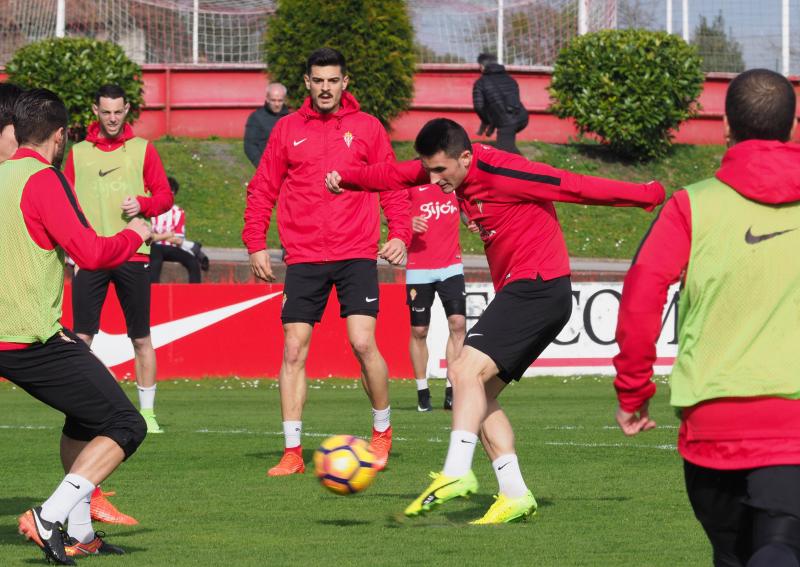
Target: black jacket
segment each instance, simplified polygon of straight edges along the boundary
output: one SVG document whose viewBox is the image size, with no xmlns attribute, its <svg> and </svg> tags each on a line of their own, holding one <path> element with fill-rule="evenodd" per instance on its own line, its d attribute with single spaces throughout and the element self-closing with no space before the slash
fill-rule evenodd
<svg viewBox="0 0 800 567">
<path fill-rule="evenodd" d="M 267 141 L 273 128 L 279 119 L 289 113 L 288 108 L 284 105 L 278 114 L 273 113 L 266 105 L 255 111 L 249 116 L 245 126 L 244 143 L 244 150 L 246 155 L 253 165 L 257 167 L 266 146 Z"/>
<path fill-rule="evenodd" d="M 493 129 L 497 128 L 514 126 L 518 132 L 528 124 L 528 114 L 521 102 L 518 83 L 506 71 L 504 66 L 496 63 L 492 63 L 485 66 L 483 73 L 473 86 L 473 104 L 475 111 L 481 119 L 482 125 L 486 125 Z"/>
</svg>

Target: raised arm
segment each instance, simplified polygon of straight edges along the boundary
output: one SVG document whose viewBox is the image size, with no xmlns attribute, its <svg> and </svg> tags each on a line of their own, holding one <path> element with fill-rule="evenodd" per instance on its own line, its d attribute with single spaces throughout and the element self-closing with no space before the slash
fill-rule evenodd
<svg viewBox="0 0 800 567">
<path fill-rule="evenodd" d="M 483 197 L 487 200 L 503 202 L 520 202 L 534 200 L 555 201 L 593 205 L 626 206 L 634 206 L 652 210 L 664 201 L 665 195 L 664 188 L 656 181 L 645 183 L 633 183 L 577 174 L 558 169 L 542 163 L 532 162 L 521 156 L 505 153 L 494 153 L 484 159 L 476 155 L 477 167 L 485 181 L 483 185 L 488 193 Z"/>
<path fill-rule="evenodd" d="M 340 172 L 330 172 L 326 180 L 326 184 L 331 191 L 338 193 L 343 189 L 375 192 L 384 191 L 405 191 L 410 187 L 424 184 L 430 181 L 429 176 L 418 159 L 391 163 L 378 163 L 358 168 L 345 169 Z M 332 178 L 336 180 L 335 187 L 332 187 Z"/>
</svg>

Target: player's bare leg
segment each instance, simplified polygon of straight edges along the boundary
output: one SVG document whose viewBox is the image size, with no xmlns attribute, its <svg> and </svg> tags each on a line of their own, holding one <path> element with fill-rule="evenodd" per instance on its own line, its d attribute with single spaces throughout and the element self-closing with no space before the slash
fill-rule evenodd
<svg viewBox="0 0 800 567">
<path fill-rule="evenodd" d="M 139 397 L 140 411 L 147 424 L 148 433 L 164 433 L 156 419 L 154 411 L 154 403 L 156 392 L 156 380 L 157 366 L 155 350 L 150 335 L 144 337 L 132 339 L 134 353 L 135 373 Z"/>
<path fill-rule="evenodd" d="M 392 430 L 390 423 L 390 412 L 388 386 L 388 368 L 377 346 L 375 338 L 376 318 L 368 315 L 352 315 L 347 317 L 348 337 L 355 355 L 361 367 L 362 373 L 362 383 L 372 405 L 373 419 L 373 431 L 370 447 L 376 457 L 376 468 L 381 471 L 385 468 L 391 447 Z"/>
<path fill-rule="evenodd" d="M 90 347 L 91 347 L 93 340 L 94 336 L 92 335 L 88 335 L 80 333 L 76 333 L 76 335 Z"/>
<path fill-rule="evenodd" d="M 432 473 L 433 482 L 403 512 L 409 516 L 416 516 L 424 513 L 441 504 L 458 497 L 467 497 L 477 491 L 478 483 L 471 467 L 481 425 L 486 414 L 488 405 L 487 400 L 486 383 L 497 375 L 498 369 L 491 358 L 474 348 L 466 346 L 448 369 L 448 375 L 453 385 L 454 399 L 451 436 L 445 465 L 441 473 Z"/>
<path fill-rule="evenodd" d="M 431 411 L 430 391 L 427 382 L 427 366 L 429 355 L 427 346 L 428 326 L 412 326 L 410 334 L 409 351 L 415 378 L 417 383 L 418 411 L 423 412 Z"/>
<path fill-rule="evenodd" d="M 448 368 L 453 364 L 460 354 L 464 343 L 466 332 L 466 317 L 463 315 L 450 315 L 448 318 L 448 326 L 449 332 L 446 347 L 446 357 Z M 452 410 L 453 402 L 453 394 L 452 385 L 448 376 L 447 381 L 443 406 L 445 410 Z"/>
<path fill-rule="evenodd" d="M 115 495 L 115 492 L 103 492 L 99 484 L 91 495 L 91 501 L 90 508 L 91 520 L 124 525 L 137 525 L 138 521 L 133 517 L 123 513 L 117 509 L 115 505 L 110 502 L 107 497 Z M 62 450 L 62 463 L 64 463 L 65 456 L 64 451 L 74 452 L 77 446 L 83 447 L 82 442 L 75 441 L 66 437 L 62 437 L 61 452 Z M 93 342 L 94 336 L 80 333 L 75 334 L 91 348 Z M 76 452 L 69 462 L 73 462 L 77 454 Z M 65 441 L 66 440 L 67 445 L 65 448 Z M 77 449 L 79 453 L 81 449 Z M 69 470 L 65 467 L 65 471 Z"/>
<path fill-rule="evenodd" d="M 307 323 L 295 322 L 284 324 L 284 345 L 283 360 L 278 379 L 281 402 L 282 421 L 284 433 L 284 453 L 279 463 L 268 471 L 269 476 L 282 476 L 303 473 L 305 469 L 302 453 L 302 415 L 307 396 L 307 384 L 305 367 L 312 335 L 313 326 Z"/>
</svg>

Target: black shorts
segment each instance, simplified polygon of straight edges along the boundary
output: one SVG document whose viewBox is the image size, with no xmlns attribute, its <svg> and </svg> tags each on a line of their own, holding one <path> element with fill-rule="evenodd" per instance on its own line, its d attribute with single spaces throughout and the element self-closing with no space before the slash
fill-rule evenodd
<svg viewBox="0 0 800 567">
<path fill-rule="evenodd" d="M 460 274 L 441 281 L 424 284 L 406 284 L 407 302 L 410 312 L 411 326 L 430 326 L 431 308 L 434 301 L 435 293 L 438 293 L 447 317 L 454 315 L 466 315 L 466 297 L 464 276 Z"/>
<path fill-rule="evenodd" d="M 519 380 L 530 365 L 556 337 L 569 320 L 572 309 L 572 295 L 570 279 L 565 276 L 546 281 L 525 279 L 512 282 L 499 291 L 476 323 L 468 332 L 464 344 L 482 352 L 491 358 L 499 369 L 499 377 L 505 381 Z"/>
<path fill-rule="evenodd" d="M 800 561 L 800 465 L 790 466 L 776 466 L 745 470 L 718 470 L 706 468 L 684 461 L 684 470 L 687 493 L 696 517 L 703 527 L 712 545 L 715 566 L 744 566 L 755 550 L 768 543 L 781 543 L 795 548 L 795 553 Z"/>
<path fill-rule="evenodd" d="M 40 401 L 65 414 L 64 435 L 77 441 L 89 441 L 100 435 L 107 436 L 120 445 L 127 457 L 134 452 L 146 435 L 146 426 L 139 413 L 105 366 L 73 332 L 63 329 L 44 343 L 35 343 L 25 349 L 0 351 L 0 374 Z"/>
<path fill-rule="evenodd" d="M 326 263 L 303 263 L 288 265 L 286 272 L 281 319 L 283 323 L 305 322 L 312 325 L 321 320 L 331 289 L 335 284 L 340 307 L 340 314 L 342 318 L 352 315 L 365 315 L 376 317 L 378 313 L 379 295 L 377 264 L 375 260 L 355 259 Z"/>
<path fill-rule="evenodd" d="M 74 331 L 81 334 L 92 336 L 99 332 L 100 315 L 108 290 L 109 283 L 114 282 L 117 296 L 124 313 L 128 336 L 132 339 L 143 338 L 150 335 L 150 282 L 149 263 L 129 261 L 112 270 L 101 270 L 93 271 L 80 269 L 73 279 L 72 296 Z"/>
</svg>

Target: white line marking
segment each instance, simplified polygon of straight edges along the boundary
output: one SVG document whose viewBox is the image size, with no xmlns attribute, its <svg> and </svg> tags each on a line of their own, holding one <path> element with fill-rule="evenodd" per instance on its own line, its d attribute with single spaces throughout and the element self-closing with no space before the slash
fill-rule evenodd
<svg viewBox="0 0 800 567">
<path fill-rule="evenodd" d="M 673 451 L 678 448 L 674 445 L 669 444 L 663 445 L 648 445 L 636 444 L 614 443 L 591 443 L 569 442 L 546 442 L 543 444 L 553 446 L 565 446 L 591 448 L 635 448 L 652 449 Z"/>
</svg>

